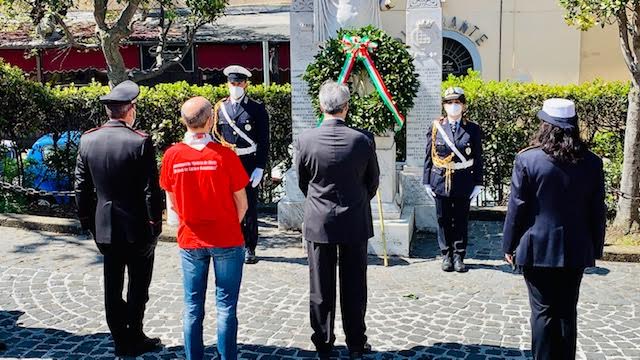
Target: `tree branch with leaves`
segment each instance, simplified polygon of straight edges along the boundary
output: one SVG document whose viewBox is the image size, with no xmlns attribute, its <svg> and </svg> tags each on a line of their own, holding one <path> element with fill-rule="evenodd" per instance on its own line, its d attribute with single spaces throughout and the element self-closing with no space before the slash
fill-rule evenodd
<svg viewBox="0 0 640 360">
<path fill-rule="evenodd" d="M 624 154 L 622 177 L 620 185 L 616 216 L 613 225 L 614 230 L 627 234 L 634 233 L 640 233 L 640 0 L 560 0 L 561 6 L 566 10 L 565 19 L 568 24 L 585 31 L 595 26 L 617 25 L 622 54 L 631 76 L 632 86 L 628 96 L 628 107 L 625 131 Z"/>
<path fill-rule="evenodd" d="M 107 0 L 93 0 L 93 13 L 96 26 L 94 38 L 89 41 L 77 39 L 67 21 L 67 14 L 74 5 L 73 0 L 0 0 L 0 14 L 28 13 L 31 21 L 35 26 L 43 27 L 43 24 L 54 25 L 59 29 L 64 40 L 63 48 L 92 49 L 101 48 L 106 59 L 108 80 L 112 86 L 129 79 L 136 81 L 146 80 L 159 75 L 172 66 L 180 63 L 192 48 L 198 31 L 204 25 L 212 22 L 222 15 L 228 0 L 188 0 L 180 2 L 176 0 L 119 0 L 111 3 Z M 145 20 L 150 13 L 158 17 L 159 32 L 154 52 L 156 61 L 151 69 L 132 71 L 127 70 L 119 50 L 123 43 L 133 32 L 133 25 L 138 21 Z M 170 38 L 172 29 L 185 29 L 179 38 Z M 169 49 L 169 43 L 177 45 L 178 52 Z M 40 32 L 40 36 L 47 36 L 49 31 Z M 180 4 L 184 4 L 187 8 L 179 9 Z M 109 20 L 112 14 L 116 15 L 113 21 Z"/>
</svg>

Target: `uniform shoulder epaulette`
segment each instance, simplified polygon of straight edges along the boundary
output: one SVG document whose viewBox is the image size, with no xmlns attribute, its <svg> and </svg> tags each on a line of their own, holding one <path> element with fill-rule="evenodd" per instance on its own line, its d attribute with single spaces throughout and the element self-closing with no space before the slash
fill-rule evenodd
<svg viewBox="0 0 640 360">
<path fill-rule="evenodd" d="M 214 108 L 216 108 L 220 106 L 222 106 L 223 103 L 229 99 L 229 97 L 225 97 L 221 99 L 214 104 Z"/>
<path fill-rule="evenodd" d="M 518 154 L 521 154 L 525 152 L 530 150 L 539 148 L 539 146 L 529 146 L 519 151 Z"/>
<path fill-rule="evenodd" d="M 97 127 L 90 129 L 84 132 L 83 135 L 91 133 L 96 131 L 100 129 L 102 127 Z"/>
<path fill-rule="evenodd" d="M 142 131 L 131 128 L 127 126 L 126 128 L 127 128 L 132 131 L 138 135 L 142 136 L 140 137 L 145 137 L 145 138 L 149 136 L 148 134 Z"/>
<path fill-rule="evenodd" d="M 255 99 L 249 98 L 249 100 L 254 102 L 258 104 L 263 104 L 263 101 L 259 100 L 260 99 Z"/>
</svg>

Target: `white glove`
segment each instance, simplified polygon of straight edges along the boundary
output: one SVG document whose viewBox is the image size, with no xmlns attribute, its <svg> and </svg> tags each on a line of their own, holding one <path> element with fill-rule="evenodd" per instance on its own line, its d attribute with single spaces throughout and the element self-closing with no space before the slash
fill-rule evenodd
<svg viewBox="0 0 640 360">
<path fill-rule="evenodd" d="M 392 4 L 392 0 L 379 0 L 380 8 L 382 11 L 389 10 L 394 7 L 396 7 Z"/>
<path fill-rule="evenodd" d="M 425 185 L 425 189 L 428 194 L 433 198 L 435 199 L 436 195 L 433 191 L 431 186 L 429 185 Z"/>
<path fill-rule="evenodd" d="M 250 177 L 250 181 L 252 185 L 253 188 L 257 187 L 260 183 L 262 179 L 264 173 L 264 169 L 260 168 L 255 168 Z"/>
<path fill-rule="evenodd" d="M 478 185 L 474 186 L 473 190 L 470 196 L 470 200 L 472 200 L 478 196 L 481 191 L 483 187 Z"/>
</svg>

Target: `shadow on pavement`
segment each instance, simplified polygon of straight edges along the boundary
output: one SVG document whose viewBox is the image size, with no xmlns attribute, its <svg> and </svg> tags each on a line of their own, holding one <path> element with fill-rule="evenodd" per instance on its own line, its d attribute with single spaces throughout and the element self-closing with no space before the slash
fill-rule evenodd
<svg viewBox="0 0 640 360">
<path fill-rule="evenodd" d="M 76 359 L 109 355 L 113 356 L 113 348 L 110 334 L 104 333 L 99 333 L 87 335 L 78 335 L 62 330 L 50 328 L 22 327 L 18 319 L 25 313 L 21 311 L 8 311 L 0 310 L 0 340 L 6 344 L 8 350 L 0 352 L 0 359 L 5 358 L 65 359 Z"/>
<path fill-rule="evenodd" d="M 466 260 L 472 260 L 465 262 L 469 271 L 480 270 L 496 270 L 511 274 L 520 275 L 520 273 L 512 270 L 511 266 L 504 261 L 504 255 L 502 252 L 502 229 L 503 223 L 498 221 L 472 221 L 469 226 L 469 239 L 467 250 Z M 417 232 L 414 236 L 411 248 L 411 257 L 415 258 L 440 261 L 441 257 L 436 234 L 427 232 Z M 585 275 L 592 275 L 605 276 L 611 273 L 609 269 L 601 267 L 594 267 L 585 269 Z M 491 263 L 483 263 L 487 261 L 491 261 Z M 494 263 L 497 261 L 501 263 Z"/>
<path fill-rule="evenodd" d="M 21 326 L 19 319 L 25 313 L 21 311 L 8 311 L 0 310 L 0 341 L 4 341 L 9 348 L 5 351 L 0 351 L 0 359 L 13 358 L 52 359 L 56 360 L 88 358 L 114 358 L 111 337 L 108 333 L 100 333 L 85 335 L 78 335 L 62 330 L 50 328 L 34 328 Z M 443 357 L 465 359 L 503 359 L 509 357 L 530 358 L 530 351 L 488 345 L 449 343 L 437 343 L 431 346 L 417 346 L 410 349 L 387 351 L 377 351 L 373 351 L 364 357 L 368 359 L 433 359 Z M 317 357 L 314 351 L 293 347 L 266 346 L 253 344 L 239 344 L 239 359 L 312 359 Z M 184 359 L 184 346 L 163 347 L 144 355 L 143 359 Z M 332 355 L 336 358 L 348 358 L 348 349 L 344 346 L 336 346 Z M 216 346 L 207 346 L 206 352 L 208 359 L 216 354 Z"/>
<path fill-rule="evenodd" d="M 95 242 L 89 237 L 82 235 L 59 234 L 38 230 L 27 230 L 41 236 L 40 240 L 29 243 L 15 246 L 11 253 L 22 254 L 34 254 L 45 251 L 41 248 L 57 244 L 72 245 L 83 251 L 89 251 L 93 256 L 93 261 L 86 265 L 96 265 L 102 263 L 102 256 L 95 245 Z M 59 260 L 86 259 L 87 255 L 83 253 L 79 255 L 71 252 L 67 252 L 64 254 L 53 260 Z"/>
</svg>

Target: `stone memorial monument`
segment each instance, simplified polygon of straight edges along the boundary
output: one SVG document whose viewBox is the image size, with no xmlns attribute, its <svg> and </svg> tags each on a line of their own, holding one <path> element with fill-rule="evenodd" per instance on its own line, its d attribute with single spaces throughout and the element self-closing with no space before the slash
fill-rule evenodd
<svg viewBox="0 0 640 360">
<path fill-rule="evenodd" d="M 393 1 L 393 11 L 379 12 L 389 8 L 389 0 L 291 0 L 291 49 L 292 127 L 294 140 L 304 130 L 315 126 L 316 119 L 308 93 L 308 86 L 301 78 L 325 38 L 335 35 L 340 28 L 356 28 L 370 24 L 383 28 L 393 37 L 404 38 L 415 61 L 416 71 L 419 75 L 420 87 L 413 110 L 407 115 L 407 153 L 406 164 L 397 164 L 395 160 L 396 147 L 392 136 L 376 136 L 377 154 L 381 170 L 380 189 L 382 200 L 388 254 L 408 256 L 411 241 L 415 227 L 424 230 L 435 229 L 435 206 L 422 187 L 422 170 L 425 154 L 426 134 L 432 121 L 441 113 L 440 103 L 442 56 L 442 14 L 439 0 L 417 0 Z M 278 205 L 278 219 L 280 227 L 287 229 L 301 229 L 303 220 L 303 207 L 304 197 L 298 187 L 298 181 L 295 169 L 289 169 L 285 176 L 285 195 Z M 375 254 L 382 254 L 382 245 L 378 212 L 377 199 L 373 199 L 372 206 L 376 235 L 369 243 L 369 252 Z M 395 33 L 386 29 L 387 23 L 397 27 L 398 22 L 405 22 L 404 31 Z"/>
</svg>

